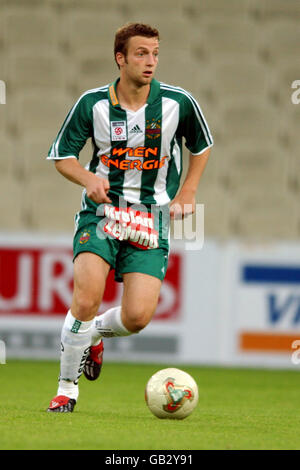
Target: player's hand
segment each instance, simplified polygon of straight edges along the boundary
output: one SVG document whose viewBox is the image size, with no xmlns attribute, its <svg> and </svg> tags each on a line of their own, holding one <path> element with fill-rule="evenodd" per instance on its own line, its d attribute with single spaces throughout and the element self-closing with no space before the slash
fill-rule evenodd
<svg viewBox="0 0 300 470">
<path fill-rule="evenodd" d="M 180 192 L 170 204 L 170 219 L 182 219 L 194 213 L 195 211 L 195 195 L 193 191 L 184 191 Z"/>
<path fill-rule="evenodd" d="M 100 178 L 97 176 L 93 174 L 91 174 L 91 176 L 88 181 L 86 185 L 86 189 L 87 197 L 93 201 L 98 204 L 105 203 L 112 203 L 111 199 L 108 197 L 108 193 L 110 188 L 109 182 L 108 180 L 104 178 Z"/>
</svg>

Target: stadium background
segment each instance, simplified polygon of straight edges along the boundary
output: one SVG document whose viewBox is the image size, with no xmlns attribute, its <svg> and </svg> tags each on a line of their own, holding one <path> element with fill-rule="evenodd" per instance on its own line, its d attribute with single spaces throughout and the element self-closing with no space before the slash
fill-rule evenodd
<svg viewBox="0 0 300 470">
<path fill-rule="evenodd" d="M 183 362 L 230 364 L 238 363 L 295 367 L 291 360 L 292 341 L 300 337 L 299 255 L 300 219 L 299 199 L 300 187 L 299 129 L 300 105 L 292 103 L 293 81 L 299 79 L 300 2 L 296 0 L 184 0 L 160 1 L 56 0 L 34 1 L 0 0 L 0 79 L 6 83 L 6 104 L 0 104 L 1 252 L 1 295 L 0 338 L 6 343 L 8 356 L 35 357 L 57 357 L 57 352 L 46 333 L 52 330 L 55 338 L 68 295 L 54 299 L 55 311 L 30 306 L 16 308 L 11 301 L 23 281 L 17 256 L 31 254 L 34 259 L 56 249 L 66 257 L 73 231 L 73 215 L 79 208 L 81 189 L 61 177 L 44 158 L 69 108 L 83 91 L 114 81 L 118 71 L 113 58 L 113 41 L 116 28 L 128 21 L 142 21 L 158 27 L 161 35 L 160 63 L 156 77 L 160 80 L 189 90 L 200 103 L 214 138 L 215 143 L 197 195 L 197 202 L 205 204 L 205 244 L 201 251 L 187 251 L 184 244 L 174 243 L 173 271 L 170 283 L 183 297 L 161 312 L 161 318 L 149 326 L 148 333 L 117 349 L 113 340 L 107 348 L 107 358 L 131 360 L 169 360 Z M 81 155 L 81 163 L 87 163 L 91 154 L 88 142 Z M 32 289 L 42 295 L 39 280 L 35 278 Z M 166 349 L 154 354 L 158 344 L 163 344 Z M 110 298 L 116 300 L 115 287 L 111 287 Z M 25 334 L 29 330 L 37 332 L 35 339 Z M 239 340 L 250 346 L 241 351 Z M 263 271 L 251 275 L 257 266 Z M 187 343 L 193 346 L 187 355 Z"/>
</svg>

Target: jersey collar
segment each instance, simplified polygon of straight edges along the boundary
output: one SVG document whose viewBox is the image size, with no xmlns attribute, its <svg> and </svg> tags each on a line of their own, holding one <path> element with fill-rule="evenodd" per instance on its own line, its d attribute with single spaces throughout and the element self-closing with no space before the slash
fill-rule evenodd
<svg viewBox="0 0 300 470">
<path fill-rule="evenodd" d="M 118 100 L 117 94 L 116 92 L 117 84 L 121 78 L 117 78 L 113 83 L 109 85 L 108 92 L 108 97 L 110 104 L 114 107 L 119 107 L 120 109 L 120 104 Z M 154 79 L 152 79 L 150 86 L 150 92 L 147 101 L 148 104 L 152 104 L 158 96 L 160 92 L 160 82 Z"/>
</svg>

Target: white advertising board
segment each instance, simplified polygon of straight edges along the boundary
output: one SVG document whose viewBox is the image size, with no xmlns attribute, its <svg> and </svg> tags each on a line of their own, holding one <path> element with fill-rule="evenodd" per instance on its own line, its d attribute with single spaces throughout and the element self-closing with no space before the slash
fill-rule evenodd
<svg viewBox="0 0 300 470">
<path fill-rule="evenodd" d="M 237 242 L 228 244 L 224 261 L 223 317 L 222 328 L 221 355 L 225 362 L 246 365 L 295 367 L 295 353 L 296 343 L 300 338 L 300 243 L 277 243 L 262 245 L 247 245 Z"/>
</svg>

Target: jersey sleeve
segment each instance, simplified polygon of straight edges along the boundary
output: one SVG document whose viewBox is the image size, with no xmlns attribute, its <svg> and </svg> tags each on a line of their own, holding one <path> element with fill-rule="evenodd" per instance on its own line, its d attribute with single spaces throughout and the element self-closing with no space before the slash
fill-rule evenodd
<svg viewBox="0 0 300 470">
<path fill-rule="evenodd" d="M 185 144 L 189 151 L 194 155 L 199 155 L 205 150 L 213 145 L 213 139 L 200 107 L 196 100 L 188 93 L 187 91 L 181 104 L 181 109 L 182 121 L 181 123 L 182 135 L 185 139 Z"/>
<path fill-rule="evenodd" d="M 73 158 L 79 159 L 79 154 L 88 139 L 92 134 L 92 110 L 86 95 L 82 95 L 70 110 L 61 128 L 48 153 L 47 159 L 54 160 Z"/>
</svg>

